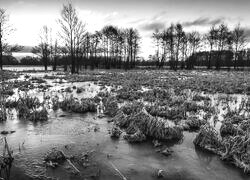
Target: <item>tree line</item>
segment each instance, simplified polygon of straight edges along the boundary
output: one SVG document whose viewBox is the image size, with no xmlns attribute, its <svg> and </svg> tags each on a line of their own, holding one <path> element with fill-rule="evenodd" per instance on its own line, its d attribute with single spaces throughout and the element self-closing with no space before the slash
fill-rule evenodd
<svg viewBox="0 0 250 180">
<path fill-rule="evenodd" d="M 99 31 L 92 33 L 86 31 L 85 24 L 80 20 L 74 7 L 70 3 L 62 6 L 61 17 L 58 21 L 61 28 L 58 38 L 62 41 L 64 45 L 58 46 L 58 40 L 51 37 L 51 29 L 46 26 L 43 27 L 40 34 L 40 44 L 34 48 L 32 52 L 40 56 L 44 64 L 46 70 L 47 70 L 48 62 L 53 60 L 53 69 L 55 70 L 58 63 L 58 59 L 67 57 L 70 61 L 71 65 L 71 73 L 76 73 L 83 67 L 87 68 L 89 65 L 92 69 L 100 67 L 108 68 L 122 68 L 129 69 L 135 67 L 135 63 L 139 50 L 140 36 L 138 30 L 131 28 L 123 29 L 112 25 L 108 25 L 104 27 Z M 67 61 L 65 64 L 65 70 L 67 70 Z"/>
<path fill-rule="evenodd" d="M 207 67 L 207 69 L 211 69 L 214 66 L 218 70 L 223 66 L 231 67 L 232 65 L 236 70 L 239 66 L 250 65 L 250 63 L 249 52 L 245 49 L 247 44 L 247 37 L 244 28 L 241 27 L 240 24 L 236 25 L 233 30 L 229 30 L 228 26 L 223 23 L 219 25 L 213 25 L 208 32 L 203 35 L 196 31 L 190 32 L 185 32 L 182 25 L 179 23 L 177 24 L 172 24 L 167 28 L 162 31 L 155 31 L 152 36 L 155 44 L 156 49 L 155 54 L 152 58 L 156 65 L 160 68 L 167 64 L 169 65 L 171 69 L 177 70 L 178 68 L 183 69 L 193 69 L 197 65 L 202 65 Z M 245 57 L 245 61 L 249 61 L 245 63 L 243 61 Z"/>
<path fill-rule="evenodd" d="M 33 53 L 39 56 L 46 70 L 50 64 L 53 64 L 53 70 L 56 70 L 58 64 L 63 64 L 59 61 L 64 61 L 64 68 L 66 71 L 69 67 L 72 73 L 76 73 L 83 67 L 87 68 L 89 66 L 93 69 L 98 67 L 111 68 L 121 68 L 130 69 L 135 67 L 137 57 L 140 47 L 140 40 L 141 38 L 137 29 L 131 28 L 119 28 L 112 25 L 108 25 L 102 28 L 101 30 L 94 33 L 87 32 L 83 21 L 79 18 L 76 10 L 72 4 L 70 3 L 64 5 L 60 13 L 61 17 L 56 21 L 60 26 L 60 30 L 57 34 L 57 37 L 52 35 L 52 29 L 46 25 L 42 27 L 39 35 L 40 43 L 32 49 Z M 1 8 L 0 19 L 0 53 L 0 67 L 2 70 L 3 60 L 3 52 L 7 55 L 7 49 L 3 47 L 2 42 L 6 41 L 2 37 L 2 35 L 8 35 L 10 31 L 7 28 L 3 29 L 3 27 L 7 26 L 8 16 L 5 10 Z M 13 52 L 13 47 L 9 52 Z"/>
<path fill-rule="evenodd" d="M 49 65 L 53 65 L 53 70 L 56 70 L 58 65 L 63 65 L 65 71 L 70 69 L 71 73 L 77 73 L 83 68 L 120 68 L 129 69 L 134 68 L 138 65 L 155 65 L 159 68 L 168 65 L 172 70 L 183 69 L 192 69 L 196 66 L 206 66 L 208 70 L 214 67 L 218 70 L 224 66 L 237 68 L 250 65 L 250 53 L 246 51 L 247 37 L 244 29 L 238 24 L 231 31 L 225 23 L 218 25 L 213 25 L 207 33 L 203 34 L 196 31 L 189 32 L 185 32 L 183 26 L 179 23 L 170 25 L 169 27 L 162 30 L 158 30 L 153 33 L 152 38 L 155 44 L 155 54 L 151 56 L 149 61 L 139 61 L 138 55 L 140 51 L 141 38 L 137 29 L 131 28 L 118 28 L 117 26 L 107 25 L 100 30 L 93 33 L 87 32 L 85 25 L 78 15 L 76 10 L 72 4 L 68 3 L 63 6 L 60 12 L 60 17 L 57 21 L 61 29 L 54 36 L 52 32 L 54 30 L 46 25 L 41 28 L 39 35 L 39 44 L 32 49 L 33 53 L 38 55 L 41 61 L 37 62 L 38 64 L 42 63 L 46 70 Z M 4 9 L 0 9 L 0 69 L 2 69 L 4 56 L 8 59 L 12 52 L 21 50 L 22 46 L 15 45 L 11 46 L 5 42 L 12 30 L 8 23 L 8 15 Z M 25 57 L 21 64 L 30 62 L 33 60 Z"/>
</svg>

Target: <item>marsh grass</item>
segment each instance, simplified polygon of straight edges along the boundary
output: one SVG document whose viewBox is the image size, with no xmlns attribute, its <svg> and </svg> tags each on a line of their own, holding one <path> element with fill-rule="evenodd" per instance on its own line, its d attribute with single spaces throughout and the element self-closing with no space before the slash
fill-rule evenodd
<svg viewBox="0 0 250 180">
<path fill-rule="evenodd" d="M 13 156 L 13 152 L 10 148 L 8 144 L 7 139 L 8 138 L 5 137 L 1 138 L 1 142 L 3 145 L 3 153 L 4 154 L 0 155 L 0 178 L 3 179 L 9 179 L 10 177 L 10 173 L 12 165 L 14 159 Z"/>
<path fill-rule="evenodd" d="M 81 100 L 77 100 L 79 99 L 73 97 L 73 95 L 69 96 L 65 96 L 62 101 L 59 102 L 59 107 L 64 111 L 68 111 L 78 113 L 96 112 L 96 105 L 94 101 L 94 99 L 90 98 L 82 98 Z"/>
<path fill-rule="evenodd" d="M 127 139 L 131 139 L 128 141 L 136 141 L 145 140 L 144 136 L 147 137 L 158 139 L 167 140 L 178 140 L 182 139 L 183 135 L 182 132 L 182 128 L 169 121 L 165 120 L 161 118 L 154 117 L 147 112 L 143 107 L 143 104 L 138 102 L 133 102 L 135 103 L 130 103 L 126 106 L 122 107 L 114 118 L 113 117 L 114 124 L 120 127 L 125 130 L 126 133 L 125 138 Z"/>
</svg>

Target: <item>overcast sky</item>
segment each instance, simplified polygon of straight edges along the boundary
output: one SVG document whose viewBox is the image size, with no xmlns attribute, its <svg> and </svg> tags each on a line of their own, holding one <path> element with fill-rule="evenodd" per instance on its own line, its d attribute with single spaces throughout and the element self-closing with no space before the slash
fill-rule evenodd
<svg viewBox="0 0 250 180">
<path fill-rule="evenodd" d="M 178 22 L 183 23 L 185 31 L 196 30 L 202 32 L 206 31 L 213 24 L 218 24 L 224 22 L 231 27 L 240 22 L 242 26 L 248 29 L 248 33 L 250 34 L 250 0 L 72 0 L 72 2 L 78 11 L 79 16 L 86 24 L 87 30 L 92 32 L 96 30 L 100 30 L 104 25 L 109 24 L 115 25 L 119 27 L 133 27 L 138 29 L 142 37 L 142 44 L 141 55 L 145 57 L 154 52 L 151 36 L 155 29 L 161 29 L 168 26 L 171 23 L 176 23 Z M 13 44 L 28 45 L 33 46 L 38 44 L 38 35 L 40 30 L 43 25 L 48 25 L 56 30 L 58 27 L 56 21 L 60 16 L 60 11 L 62 8 L 62 4 L 69 2 L 65 0 L 0 0 L 0 7 L 5 8 L 10 15 L 10 22 L 16 30 L 9 39 L 9 42 Z"/>
</svg>

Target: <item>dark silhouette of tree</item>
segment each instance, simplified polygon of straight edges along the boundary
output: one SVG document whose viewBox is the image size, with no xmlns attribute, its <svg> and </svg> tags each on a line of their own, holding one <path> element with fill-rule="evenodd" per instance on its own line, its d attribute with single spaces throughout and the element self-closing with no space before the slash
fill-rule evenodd
<svg viewBox="0 0 250 180">
<path fill-rule="evenodd" d="M 206 36 L 204 38 L 208 45 L 210 50 L 207 64 L 207 69 L 211 69 L 211 65 L 212 53 L 214 49 L 217 42 L 215 41 L 217 41 L 218 31 L 215 27 L 214 24 L 210 29 L 208 33 L 204 35 Z"/>
<path fill-rule="evenodd" d="M 239 25 L 235 26 L 234 30 L 232 32 L 232 46 L 234 54 L 234 68 L 236 69 L 238 65 L 237 63 L 238 59 L 240 50 L 241 51 L 245 48 L 247 40 L 245 33 L 243 28 L 240 27 L 240 24 L 237 24 Z"/>
<path fill-rule="evenodd" d="M 174 70 L 177 70 L 178 69 L 179 59 L 181 47 L 182 42 L 183 44 L 183 39 L 185 35 L 185 33 L 184 33 L 182 25 L 178 23 L 175 27 L 175 35 L 176 39 L 175 48 L 175 55 L 176 53 L 175 57 Z"/>
<path fill-rule="evenodd" d="M 182 59 L 181 64 L 181 69 L 184 69 L 185 67 L 185 60 L 187 59 L 188 47 L 188 39 L 186 34 L 184 31 L 184 33 L 181 44 Z"/>
<path fill-rule="evenodd" d="M 221 63 L 221 57 L 223 52 L 227 46 L 228 44 L 229 31 L 227 25 L 226 25 L 222 23 L 219 27 L 218 29 L 217 38 L 217 51 L 216 66 L 216 70 L 219 70 L 221 66 L 220 61 Z"/>
<path fill-rule="evenodd" d="M 57 70 L 57 66 L 58 62 L 57 63 L 59 56 L 60 50 L 58 45 L 58 41 L 56 40 L 55 39 L 54 46 L 51 42 L 51 58 L 53 61 L 53 71 L 56 71 Z"/>
<path fill-rule="evenodd" d="M 161 32 L 160 34 L 159 30 L 156 30 L 153 34 L 153 36 L 152 37 L 156 45 L 156 58 L 157 60 L 156 65 L 160 68 L 161 67 L 160 64 L 160 56 L 159 58 L 160 54 L 160 50 L 161 36 Z"/>
<path fill-rule="evenodd" d="M 82 43 L 83 36 L 85 35 L 85 26 L 82 22 L 78 17 L 76 10 L 71 3 L 66 4 L 68 5 L 63 5 L 63 9 L 61 11 L 61 19 L 59 19 L 59 23 L 61 26 L 62 31 L 60 34 L 60 36 L 64 41 L 69 52 L 71 61 L 71 72 L 72 74 L 76 72 L 75 68 L 76 66 L 76 60 L 75 62 L 77 52 L 76 52 Z"/>
<path fill-rule="evenodd" d="M 42 27 L 40 34 L 40 44 L 32 49 L 32 53 L 37 54 L 42 60 L 45 70 L 46 72 L 47 70 L 47 66 L 48 68 L 50 54 L 52 53 L 52 49 L 50 49 L 52 45 L 50 45 L 51 29 L 46 26 L 46 25 Z"/>
<path fill-rule="evenodd" d="M 136 55 L 137 55 L 139 47 L 139 41 L 140 37 L 138 31 L 136 29 L 130 28 L 125 30 L 126 43 L 127 47 L 126 46 L 127 56 L 126 65 L 126 69 L 134 68 L 135 66 Z"/>
<path fill-rule="evenodd" d="M 201 42 L 201 36 L 199 32 L 195 31 L 192 32 L 188 34 L 188 39 L 190 46 L 191 56 L 188 58 L 187 63 L 187 69 L 193 69 L 194 67 L 194 66 L 196 59 L 196 53 L 199 48 L 200 48 Z"/>
<path fill-rule="evenodd" d="M 173 69 L 174 69 L 174 65 L 175 59 L 174 55 L 175 49 L 174 50 L 175 44 L 175 31 L 174 24 L 170 24 L 172 25 L 167 29 L 167 33 L 164 37 L 164 38 L 166 42 L 167 47 L 168 45 L 168 49 L 170 53 L 170 61 L 169 59 L 170 64 L 170 68 Z"/>
<path fill-rule="evenodd" d="M 2 71 L 3 67 L 3 53 L 9 50 L 10 50 L 10 48 L 6 41 L 7 37 L 11 32 L 13 29 L 12 30 L 9 24 L 8 25 L 9 18 L 7 13 L 5 9 L 0 8 L 0 68 Z"/>
</svg>

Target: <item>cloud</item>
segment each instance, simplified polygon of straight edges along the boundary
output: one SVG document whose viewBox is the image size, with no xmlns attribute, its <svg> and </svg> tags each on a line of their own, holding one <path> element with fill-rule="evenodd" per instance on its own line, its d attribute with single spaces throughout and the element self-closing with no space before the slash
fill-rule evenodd
<svg viewBox="0 0 250 180">
<path fill-rule="evenodd" d="M 212 19 L 208 17 L 201 17 L 193 21 L 188 21 L 181 23 L 184 24 L 182 25 L 186 27 L 197 26 L 203 26 L 214 25 L 218 24 L 223 23 L 223 20 L 224 22 L 225 18 L 220 18 Z"/>
<path fill-rule="evenodd" d="M 163 22 L 148 22 L 150 23 L 146 23 L 139 26 L 140 29 L 145 31 L 149 31 L 160 30 L 165 28 L 165 23 Z"/>
<path fill-rule="evenodd" d="M 141 19 L 137 19 L 129 21 L 128 24 L 136 24 L 145 22 L 147 20 L 144 18 L 139 18 Z"/>
<path fill-rule="evenodd" d="M 160 20 L 160 19 L 164 18 L 167 13 L 167 11 L 163 11 L 159 13 L 152 17 L 151 21 L 152 19 L 152 21 L 156 20 Z"/>
</svg>

